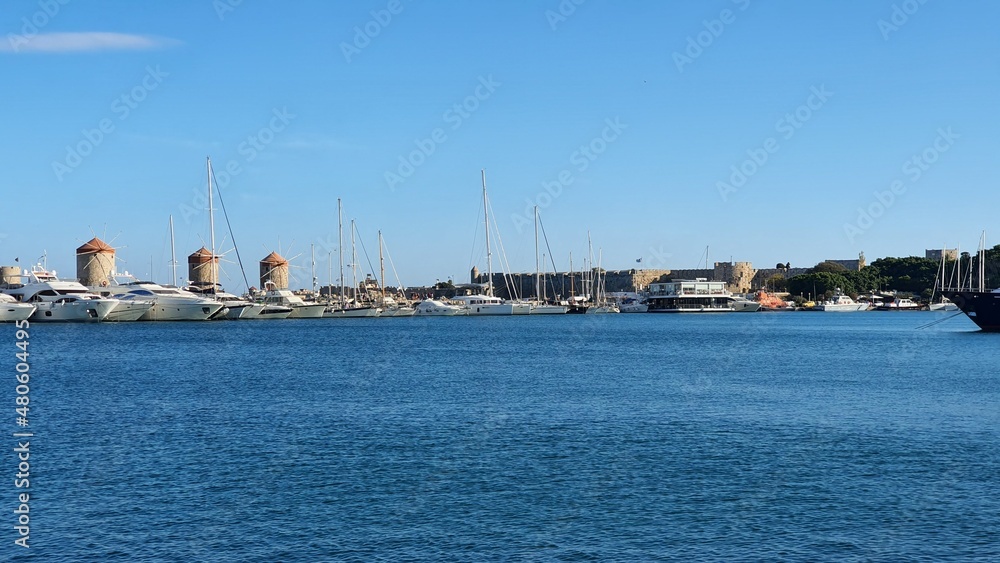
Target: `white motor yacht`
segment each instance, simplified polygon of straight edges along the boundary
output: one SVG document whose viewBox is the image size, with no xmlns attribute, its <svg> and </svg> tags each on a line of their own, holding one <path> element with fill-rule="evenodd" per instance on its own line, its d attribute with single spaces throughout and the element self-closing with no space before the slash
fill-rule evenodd
<svg viewBox="0 0 1000 563">
<path fill-rule="evenodd" d="M 730 298 L 730 303 L 734 310 L 734 312 L 757 312 L 762 308 L 760 303 L 746 298 L 742 296 L 737 296 L 735 295 Z"/>
<path fill-rule="evenodd" d="M 117 296 L 119 303 L 109 314 L 105 320 L 111 322 L 120 322 L 137 321 L 156 303 L 150 299 L 143 299 L 141 296 L 129 294 Z"/>
<path fill-rule="evenodd" d="M 203 297 L 173 286 L 160 285 L 150 281 L 141 281 L 126 273 L 119 275 L 113 275 L 114 284 L 99 289 L 100 293 L 115 296 L 134 295 L 146 300 L 151 300 L 155 303 L 138 319 L 146 321 L 184 321 L 207 320 L 217 314 L 225 306 L 219 301 Z"/>
<path fill-rule="evenodd" d="M 36 311 L 36 305 L 29 303 L 20 303 L 12 296 L 4 293 L 0 293 L 0 322 L 10 322 L 21 321 L 29 318 Z"/>
<path fill-rule="evenodd" d="M 450 316 L 463 315 L 467 314 L 467 309 L 461 306 L 451 305 L 438 300 L 431 299 L 427 299 L 417 304 L 414 309 L 414 315 L 419 316 Z"/>
<path fill-rule="evenodd" d="M 59 280 L 54 272 L 50 272 L 39 266 L 35 266 L 22 277 L 26 283 L 7 288 L 3 291 L 22 303 L 29 303 L 35 306 L 36 310 L 29 320 L 40 322 L 94 322 L 104 320 L 119 303 L 117 299 L 102 297 L 90 292 L 86 287 L 75 281 Z"/>
<path fill-rule="evenodd" d="M 849 296 L 838 293 L 830 300 L 818 303 L 814 306 L 814 310 L 830 312 L 855 312 L 866 311 L 870 305 L 865 302 L 856 302 Z"/>
<path fill-rule="evenodd" d="M 620 313 L 643 313 L 647 312 L 649 307 L 644 301 L 643 297 L 637 293 L 633 292 L 613 292 L 608 294 L 608 297 L 617 305 Z"/>
<path fill-rule="evenodd" d="M 463 295 L 451 297 L 450 301 L 460 304 L 466 310 L 468 315 L 473 316 L 506 316 L 515 314 L 515 304 L 511 302 L 507 302 L 497 297 L 482 295 Z"/>
<path fill-rule="evenodd" d="M 322 318 L 327 305 L 311 302 L 308 303 L 288 289 L 279 289 L 269 282 L 267 285 L 268 289 L 263 293 L 263 303 L 266 305 L 277 305 L 293 309 L 287 318 Z"/>
</svg>

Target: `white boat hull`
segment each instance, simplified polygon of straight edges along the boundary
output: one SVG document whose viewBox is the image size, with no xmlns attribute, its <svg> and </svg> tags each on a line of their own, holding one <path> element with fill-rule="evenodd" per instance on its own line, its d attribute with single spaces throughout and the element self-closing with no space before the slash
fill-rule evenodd
<svg viewBox="0 0 1000 563">
<path fill-rule="evenodd" d="M 151 321 L 202 321 L 207 320 L 215 314 L 223 307 L 222 303 L 180 303 L 162 304 L 157 302 L 138 320 Z"/>
<path fill-rule="evenodd" d="M 26 303 L 8 303 L 4 302 L 0 304 L 0 322 L 12 322 L 21 321 L 29 318 L 37 309 L 34 305 Z"/>
<path fill-rule="evenodd" d="M 644 304 L 632 304 L 628 305 L 619 305 L 619 309 L 620 313 L 644 313 L 648 312 L 648 305 Z"/>
<path fill-rule="evenodd" d="M 109 313 L 105 319 L 108 322 L 129 322 L 138 320 L 153 306 L 153 302 L 145 301 L 133 301 L 121 300 L 117 306 Z"/>
<path fill-rule="evenodd" d="M 819 311 L 830 312 L 856 312 L 865 311 L 869 308 L 867 303 L 856 303 L 852 304 L 815 305 L 814 309 Z"/>
<path fill-rule="evenodd" d="M 479 304 L 469 305 L 467 309 L 467 314 L 470 316 L 509 316 L 514 314 L 514 304 L 510 303 L 501 303 L 497 304 Z"/>
<path fill-rule="evenodd" d="M 585 314 L 616 314 L 620 312 L 617 306 L 591 306 L 586 310 Z"/>
<path fill-rule="evenodd" d="M 929 306 L 929 311 L 939 311 L 943 312 L 958 311 L 960 310 L 956 304 L 948 302 L 950 303 L 936 303 Z"/>
<path fill-rule="evenodd" d="M 368 318 L 378 316 L 380 310 L 376 308 L 360 307 L 362 308 L 344 309 L 334 309 L 326 311 L 322 316 L 325 318 Z"/>
<path fill-rule="evenodd" d="M 326 306 L 322 304 L 306 304 L 304 305 L 291 305 L 292 311 L 287 318 L 321 318 L 325 316 L 324 313 Z"/>
<path fill-rule="evenodd" d="M 284 319 L 288 317 L 292 312 L 291 308 L 281 306 L 257 304 L 261 306 L 260 311 L 255 315 L 243 317 L 250 320 L 261 320 Z"/>
<path fill-rule="evenodd" d="M 550 314 L 566 314 L 568 310 L 568 307 L 559 305 L 544 305 L 533 305 L 529 314 L 535 315 Z"/>
<path fill-rule="evenodd" d="M 104 320 L 108 315 L 118 304 L 118 299 L 94 299 L 92 300 L 84 300 L 66 303 L 52 302 L 41 302 L 35 303 L 37 309 L 29 319 L 34 322 L 98 322 Z"/>
</svg>

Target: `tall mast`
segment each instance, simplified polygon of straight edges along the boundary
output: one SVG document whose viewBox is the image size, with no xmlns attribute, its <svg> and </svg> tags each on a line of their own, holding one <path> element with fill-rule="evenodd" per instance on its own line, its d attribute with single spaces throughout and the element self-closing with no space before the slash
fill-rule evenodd
<svg viewBox="0 0 1000 563">
<path fill-rule="evenodd" d="M 340 268 L 340 306 L 343 308 L 345 304 L 344 271 L 343 246 L 342 219 L 342 203 L 340 198 L 338 198 L 338 241 L 338 249 Z"/>
<path fill-rule="evenodd" d="M 175 252 L 174 237 L 174 228 L 172 216 L 171 214 L 169 217 L 169 224 L 171 248 L 172 283 L 175 287 L 177 284 L 177 264 Z"/>
<path fill-rule="evenodd" d="M 570 293 L 570 297 L 575 297 L 575 280 L 573 268 L 572 256 L 572 252 L 569 253 L 570 279 L 571 284 Z"/>
<path fill-rule="evenodd" d="M 484 217 L 486 240 L 487 261 L 488 271 L 488 277 L 487 296 L 493 296 L 493 292 L 492 279 L 493 279 L 490 243 L 490 234 L 489 221 L 488 202 L 485 175 L 485 169 L 481 169 L 482 179 L 483 194 L 484 208 Z"/>
<path fill-rule="evenodd" d="M 535 233 L 534 231 L 535 241 L 536 267 L 536 272 L 535 297 L 539 301 L 541 292 L 540 287 L 540 275 L 538 239 L 538 207 L 534 206 Z"/>
<path fill-rule="evenodd" d="M 209 206 L 211 257 L 210 267 L 212 288 L 213 296 L 216 292 L 217 288 L 217 264 L 214 228 L 214 215 L 213 200 L 212 177 L 212 169 L 210 157 L 207 157 L 208 196 Z"/>
<path fill-rule="evenodd" d="M 379 284 L 382 304 L 385 304 L 385 283 L 384 278 L 385 274 L 383 254 L 383 248 L 381 231 L 379 229 L 378 234 L 379 255 L 380 269 L 380 277 Z"/>
<path fill-rule="evenodd" d="M 985 255 L 986 233 L 985 229 L 982 234 L 980 243 L 979 262 L 979 292 L 985 292 Z"/>
<path fill-rule="evenodd" d="M 590 270 L 588 273 L 588 288 L 587 290 L 589 295 L 590 301 L 596 305 L 594 293 L 594 271 L 591 235 L 588 229 L 588 255 L 590 262 Z"/>
<path fill-rule="evenodd" d="M 351 265 L 353 284 L 353 291 L 352 291 L 355 307 L 357 304 L 357 293 L 358 289 L 357 272 L 357 260 L 355 244 L 355 220 L 351 219 L 351 233 L 352 255 Z"/>
<path fill-rule="evenodd" d="M 332 303 L 333 301 L 332 287 L 333 273 L 332 252 L 328 252 L 329 282 L 327 300 L 328 303 Z"/>
<path fill-rule="evenodd" d="M 311 243 L 311 260 L 312 288 L 313 294 L 315 297 L 317 290 L 317 283 L 316 268 L 315 249 L 315 245 Z"/>
</svg>

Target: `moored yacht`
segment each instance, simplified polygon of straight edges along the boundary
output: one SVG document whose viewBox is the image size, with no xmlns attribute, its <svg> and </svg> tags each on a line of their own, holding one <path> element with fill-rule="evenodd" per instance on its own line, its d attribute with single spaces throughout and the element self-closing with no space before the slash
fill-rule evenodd
<svg viewBox="0 0 1000 563">
<path fill-rule="evenodd" d="M 869 304 L 865 302 L 857 302 L 849 296 L 843 294 L 838 291 L 830 300 L 815 304 L 813 310 L 829 312 L 854 312 L 865 311 L 869 308 Z"/>
<path fill-rule="evenodd" d="M 220 301 L 203 297 L 170 285 L 162 285 L 149 281 L 141 281 L 127 273 L 111 276 L 114 284 L 98 289 L 102 295 L 118 296 L 133 295 L 145 300 L 152 300 L 154 304 L 138 319 L 149 321 L 194 321 L 207 320 L 217 314 L 224 307 Z"/>
<path fill-rule="evenodd" d="M 644 298 L 636 292 L 614 292 L 607 295 L 617 307 L 621 313 L 644 313 L 648 311 L 648 305 L 644 302 Z"/>
<path fill-rule="evenodd" d="M 35 266 L 30 271 L 26 270 L 22 279 L 26 279 L 26 283 L 9 286 L 4 292 L 22 303 L 29 303 L 37 307 L 29 320 L 39 322 L 95 322 L 105 320 L 108 315 L 119 303 L 117 299 L 102 297 L 91 292 L 83 285 L 75 281 L 61 280 L 57 278 L 55 272 L 50 272 L 39 266 Z"/>
<path fill-rule="evenodd" d="M 414 308 L 414 316 L 448 316 L 463 315 L 467 314 L 467 310 L 460 306 L 453 305 L 434 299 L 426 299 L 417 304 Z"/>
<path fill-rule="evenodd" d="M 0 322 L 12 322 L 26 320 L 36 311 L 36 305 L 29 303 L 20 303 L 12 296 L 4 293 L 0 293 Z"/>
<path fill-rule="evenodd" d="M 322 318 L 327 307 L 324 304 L 312 302 L 306 302 L 300 297 L 288 289 L 279 289 L 272 283 L 267 283 L 267 289 L 263 295 L 263 303 L 266 305 L 277 305 L 293 309 L 287 318 Z"/>
<path fill-rule="evenodd" d="M 136 295 L 127 294 L 116 297 L 120 303 L 109 313 L 105 320 L 109 322 L 125 322 L 138 320 L 154 305 L 154 301 L 148 299 L 144 299 Z"/>
<path fill-rule="evenodd" d="M 506 302 L 500 298 L 488 295 L 460 295 L 449 298 L 452 302 L 457 303 L 466 310 L 467 314 L 471 316 L 502 316 L 515 314 L 515 307 L 514 303 Z"/>
</svg>

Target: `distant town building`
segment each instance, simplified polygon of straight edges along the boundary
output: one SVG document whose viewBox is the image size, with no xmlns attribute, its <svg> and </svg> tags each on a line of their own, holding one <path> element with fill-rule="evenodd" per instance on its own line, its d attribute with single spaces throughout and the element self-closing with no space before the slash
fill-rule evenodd
<svg viewBox="0 0 1000 563">
<path fill-rule="evenodd" d="M 845 267 L 848 270 L 855 271 L 859 271 L 867 265 L 863 251 L 857 260 L 824 260 L 827 262 L 838 264 Z"/>
<path fill-rule="evenodd" d="M 958 249 L 927 249 L 925 252 L 925 258 L 936 261 L 940 261 L 944 255 L 947 261 L 957 261 L 959 253 Z"/>
</svg>

